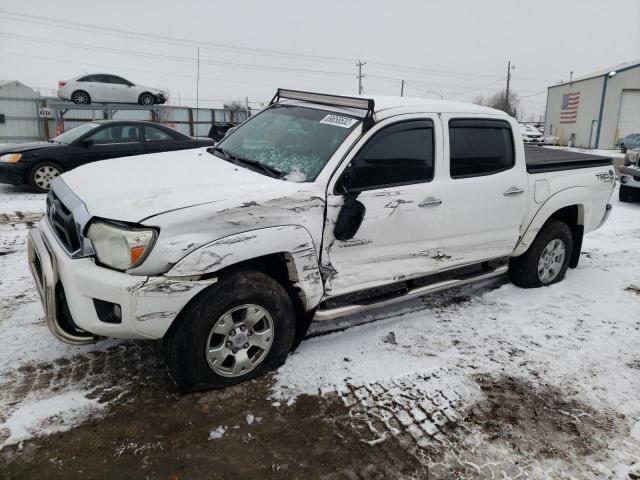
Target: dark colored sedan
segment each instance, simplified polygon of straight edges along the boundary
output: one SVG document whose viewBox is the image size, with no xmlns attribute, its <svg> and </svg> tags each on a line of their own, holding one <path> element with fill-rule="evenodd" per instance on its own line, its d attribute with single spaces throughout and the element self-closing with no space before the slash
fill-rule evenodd
<svg viewBox="0 0 640 480">
<path fill-rule="evenodd" d="M 195 138 L 187 136 L 166 126 L 150 122 L 138 121 L 119 121 L 107 120 L 85 123 L 69 130 L 45 142 L 15 144 L 0 146 L 0 183 L 7 183 L 15 185 L 29 185 L 35 192 L 44 192 L 48 191 L 51 180 L 66 171 L 91 162 L 113 158 L 149 153 L 188 149 L 215 145 L 214 140 L 207 138 Z"/>
</svg>

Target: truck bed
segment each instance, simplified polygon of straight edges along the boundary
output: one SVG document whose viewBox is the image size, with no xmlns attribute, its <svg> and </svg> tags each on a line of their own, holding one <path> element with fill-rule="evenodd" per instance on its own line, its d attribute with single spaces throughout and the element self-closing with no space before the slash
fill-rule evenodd
<svg viewBox="0 0 640 480">
<path fill-rule="evenodd" d="M 538 173 L 604 166 L 613 166 L 613 159 L 609 157 L 599 156 L 580 152 L 576 152 L 547 148 L 539 146 L 525 144 L 525 155 L 527 171 L 532 174 Z"/>
</svg>

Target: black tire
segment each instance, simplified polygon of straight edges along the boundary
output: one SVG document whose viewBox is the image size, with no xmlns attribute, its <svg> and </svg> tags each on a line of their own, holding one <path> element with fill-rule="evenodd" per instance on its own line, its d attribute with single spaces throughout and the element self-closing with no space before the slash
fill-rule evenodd
<svg viewBox="0 0 640 480">
<path fill-rule="evenodd" d="M 138 101 L 140 105 L 148 106 L 153 105 L 156 103 L 156 99 L 154 95 L 148 92 L 143 92 L 145 93 L 140 94 Z"/>
<path fill-rule="evenodd" d="M 71 100 L 76 104 L 84 105 L 88 105 L 91 104 L 91 98 L 90 96 L 87 92 L 80 90 L 73 92 L 71 96 Z"/>
<path fill-rule="evenodd" d="M 623 153 L 623 154 L 627 152 L 627 148 L 623 145 L 625 144 L 621 144 L 620 149 L 621 149 L 621 153 Z"/>
<path fill-rule="evenodd" d="M 635 194 L 634 189 L 624 185 L 620 185 L 619 192 L 619 201 L 622 202 L 631 202 L 633 201 L 635 197 L 634 192 Z"/>
<path fill-rule="evenodd" d="M 283 286 L 272 278 L 260 272 L 249 270 L 238 270 L 221 277 L 216 283 L 202 292 L 186 306 L 165 338 L 165 356 L 169 375 L 179 389 L 185 392 L 224 388 L 260 376 L 284 363 L 292 347 L 295 330 L 295 315 L 293 303 Z M 261 356 L 262 360 L 253 369 L 242 375 L 230 377 L 217 374 L 209 365 L 205 352 L 209 347 L 208 343 L 213 326 L 229 311 L 246 304 L 258 305 L 266 310 L 273 320 L 273 339 L 268 351 Z"/>
<path fill-rule="evenodd" d="M 26 180 L 32 190 L 38 193 L 46 193 L 50 190 L 49 185 L 52 180 L 64 172 L 64 169 L 59 165 L 53 162 L 44 161 L 37 164 L 30 169 Z"/>
<path fill-rule="evenodd" d="M 551 219 L 544 225 L 527 251 L 520 256 L 511 258 L 509 268 L 509 273 L 510 281 L 516 285 L 523 288 L 535 288 L 549 285 L 561 281 L 564 277 L 570 261 L 573 244 L 572 232 L 568 226 L 563 222 L 555 219 Z M 550 281 L 546 282 L 542 281 L 538 272 L 538 267 L 540 259 L 547 246 L 554 240 L 560 240 L 564 245 L 564 259 L 554 278 Z"/>
</svg>

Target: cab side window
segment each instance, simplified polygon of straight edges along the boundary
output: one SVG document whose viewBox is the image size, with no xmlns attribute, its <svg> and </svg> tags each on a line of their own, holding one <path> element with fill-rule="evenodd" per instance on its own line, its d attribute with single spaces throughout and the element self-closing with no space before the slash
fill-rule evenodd
<svg viewBox="0 0 640 480">
<path fill-rule="evenodd" d="M 498 173 L 512 168 L 515 164 L 514 148 L 512 131 L 509 123 L 501 120 L 477 119 L 456 119 L 449 122 L 450 162 L 450 176 L 454 179 L 489 175 Z"/>
<path fill-rule="evenodd" d="M 427 182 L 433 180 L 434 170 L 434 135 L 433 122 L 426 120 L 403 122 L 389 126 L 374 135 L 352 161 L 350 184 L 351 189 L 366 190 L 408 184 Z"/>
</svg>

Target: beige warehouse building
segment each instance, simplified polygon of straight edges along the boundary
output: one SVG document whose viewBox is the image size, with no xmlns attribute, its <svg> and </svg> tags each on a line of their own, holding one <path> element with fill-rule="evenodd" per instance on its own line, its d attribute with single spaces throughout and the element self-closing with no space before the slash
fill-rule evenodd
<svg viewBox="0 0 640 480">
<path fill-rule="evenodd" d="M 631 133 L 640 133 L 640 60 L 608 68 L 573 80 L 573 81 L 548 87 L 545 121 L 545 135 L 557 136 L 560 144 L 567 144 L 573 139 L 574 147 L 612 149 L 616 147 L 619 139 Z"/>
</svg>

